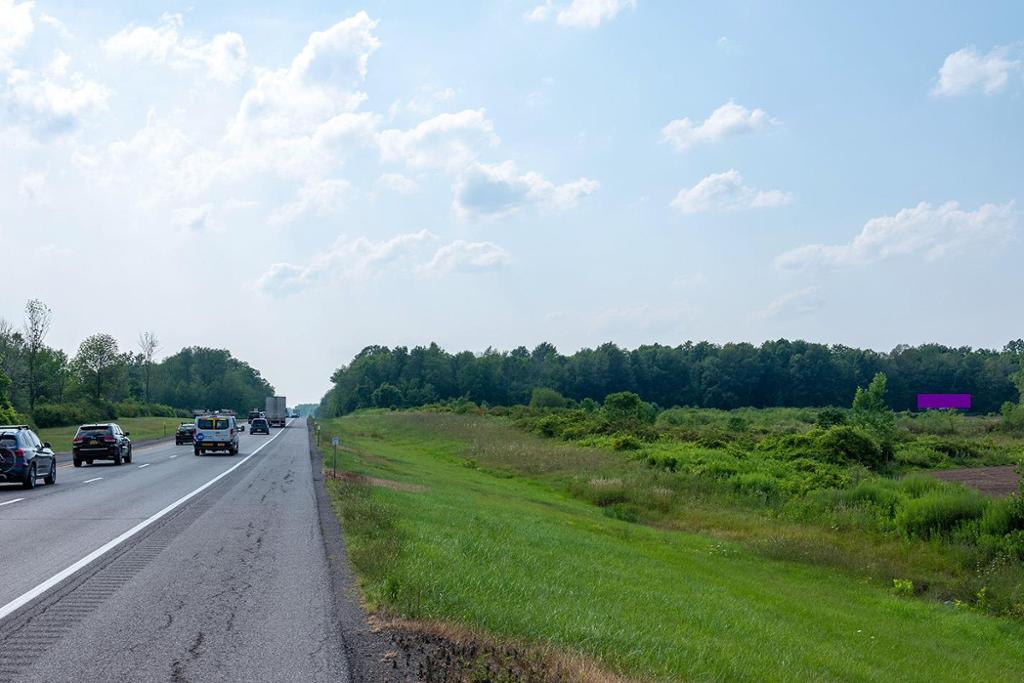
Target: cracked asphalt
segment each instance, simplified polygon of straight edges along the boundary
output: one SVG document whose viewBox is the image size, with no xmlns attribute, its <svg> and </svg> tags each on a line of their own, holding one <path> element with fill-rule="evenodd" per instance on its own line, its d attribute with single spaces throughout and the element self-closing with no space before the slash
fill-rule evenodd
<svg viewBox="0 0 1024 683">
<path fill-rule="evenodd" d="M 195 682 L 220 681 L 350 681 L 351 677 L 332 599 L 331 576 L 321 532 L 304 421 L 297 421 L 242 466 L 110 554 L 0 622 L 5 654 L 18 642 L 26 642 L 25 655 L 0 673 L 0 680 L 149 681 Z M 245 434 L 240 457 L 195 457 L 188 446 L 160 445 L 138 450 L 133 466 L 60 469 L 57 485 L 32 491 L 0 490 L 0 501 L 23 499 L 0 508 L 0 567 L 5 577 L 17 577 L 0 585 L 1 605 L 225 470 L 267 440 Z"/>
</svg>

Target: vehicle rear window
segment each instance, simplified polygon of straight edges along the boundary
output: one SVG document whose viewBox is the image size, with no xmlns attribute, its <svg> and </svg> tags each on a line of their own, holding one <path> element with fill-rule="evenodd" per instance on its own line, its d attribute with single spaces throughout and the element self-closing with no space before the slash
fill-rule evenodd
<svg viewBox="0 0 1024 683">
<path fill-rule="evenodd" d="M 213 429 L 222 430 L 228 428 L 228 419 L 224 418 L 200 418 L 197 422 L 198 429 Z"/>
<path fill-rule="evenodd" d="M 268 422 L 264 419 L 260 418 L 261 419 L 257 419 L 253 420 L 253 425 L 256 426 L 266 426 Z"/>
<path fill-rule="evenodd" d="M 6 434 L 4 435 L 0 435 L 0 448 L 12 449 L 17 448 L 17 440 L 13 434 Z"/>
<path fill-rule="evenodd" d="M 77 435 L 82 436 L 103 436 L 111 432 L 111 428 L 105 425 L 86 425 L 79 428 Z"/>
</svg>

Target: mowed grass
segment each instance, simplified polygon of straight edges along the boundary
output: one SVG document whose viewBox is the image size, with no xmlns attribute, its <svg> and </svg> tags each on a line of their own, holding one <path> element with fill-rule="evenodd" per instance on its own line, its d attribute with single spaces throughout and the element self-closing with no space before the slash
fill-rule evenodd
<svg viewBox="0 0 1024 683">
<path fill-rule="evenodd" d="M 503 428 L 494 419 L 448 415 L 376 413 L 352 416 L 323 423 L 323 442 L 340 435 L 339 468 L 399 484 L 386 486 L 330 481 L 330 488 L 365 595 L 371 605 L 414 618 L 456 622 L 507 637 L 584 653 L 613 670 L 636 678 L 682 680 L 1019 680 L 1024 667 L 1024 624 L 961 608 L 899 596 L 848 573 L 808 564 L 768 559 L 741 545 L 684 532 L 654 528 L 607 517 L 601 509 L 569 496 L 557 475 L 567 469 L 600 471 L 614 455 L 547 442 Z M 512 471 L 491 457 L 477 462 L 473 450 L 492 431 L 508 443 L 491 444 L 491 452 L 507 452 L 507 461 L 522 460 Z"/>
<path fill-rule="evenodd" d="M 136 417 L 102 421 L 99 422 L 115 422 L 120 425 L 123 430 L 130 433 L 130 439 L 134 442 L 138 442 L 172 436 L 180 423 L 188 420 L 178 417 Z M 78 429 L 78 425 L 42 429 L 37 432 L 42 441 L 51 443 L 55 451 L 62 452 L 70 451 L 72 447 L 72 441 Z"/>
</svg>

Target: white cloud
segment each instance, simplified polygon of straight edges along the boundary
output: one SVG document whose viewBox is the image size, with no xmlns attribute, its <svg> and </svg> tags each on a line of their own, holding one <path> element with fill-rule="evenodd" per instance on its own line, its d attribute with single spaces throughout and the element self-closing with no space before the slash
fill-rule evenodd
<svg viewBox="0 0 1024 683">
<path fill-rule="evenodd" d="M 26 45 L 34 29 L 32 14 L 33 2 L 27 2 L 17 3 L 12 0 L 0 0 L 0 70 L 8 68 L 13 64 L 12 56 Z"/>
<path fill-rule="evenodd" d="M 299 191 L 297 198 L 293 201 L 279 208 L 272 213 L 268 220 L 272 224 L 277 225 L 291 223 L 311 210 L 321 215 L 335 213 L 343 209 L 351 190 L 351 183 L 343 179 L 326 179 L 306 183 Z"/>
<path fill-rule="evenodd" d="M 382 158 L 386 161 L 403 160 L 413 167 L 458 170 L 476 158 L 484 148 L 497 146 L 500 142 L 489 119 L 483 109 L 461 111 L 457 113 L 444 113 L 427 120 L 408 130 L 391 129 L 382 131 L 378 137 Z"/>
<path fill-rule="evenodd" d="M 437 88 L 423 86 L 403 105 L 397 100 L 392 106 L 391 113 L 392 119 L 400 107 L 413 114 L 420 116 L 431 116 L 441 107 L 453 101 L 457 92 L 451 87 Z"/>
<path fill-rule="evenodd" d="M 58 58 L 49 70 L 43 73 L 22 69 L 12 68 L 5 74 L 0 71 L 0 105 L 7 110 L 7 120 L 14 124 L 27 126 L 38 136 L 47 137 L 68 132 L 76 128 L 83 117 L 105 108 L 110 94 L 106 87 L 77 73 L 66 74 L 68 63 L 66 58 Z"/>
<path fill-rule="evenodd" d="M 709 175 L 692 187 L 681 189 L 670 205 L 688 214 L 710 211 L 727 211 L 754 208 L 766 208 L 782 206 L 792 203 L 793 197 L 790 193 L 777 190 L 760 190 L 743 184 L 742 176 L 734 168 L 726 172 Z"/>
<path fill-rule="evenodd" d="M 595 28 L 605 21 L 613 19 L 625 8 L 635 9 L 637 0 L 572 0 L 568 6 L 556 6 L 553 0 L 546 0 L 545 4 L 536 6 L 525 15 L 528 21 L 541 22 L 554 18 L 559 25 L 578 28 Z"/>
<path fill-rule="evenodd" d="M 314 256 L 308 264 L 302 266 L 288 263 L 274 263 L 258 281 L 257 287 L 268 294 L 283 295 L 323 284 L 335 282 L 365 282 L 383 272 L 409 261 L 421 253 L 424 246 L 436 240 L 436 236 L 425 230 L 417 232 L 400 234 L 386 240 L 376 241 L 363 237 L 355 238 L 339 237 L 327 251 Z"/>
<path fill-rule="evenodd" d="M 756 313 L 755 317 L 764 319 L 803 314 L 809 313 L 820 309 L 824 303 L 820 288 L 813 286 L 787 293 L 775 299 L 765 308 Z"/>
<path fill-rule="evenodd" d="M 366 99 L 366 95 L 358 89 L 366 75 L 368 60 L 380 44 L 372 32 L 378 23 L 362 11 L 322 32 L 314 32 L 288 68 L 260 71 L 255 85 L 244 96 L 229 130 L 228 139 L 239 144 L 263 145 L 268 141 L 285 141 L 314 134 L 321 125 L 341 114 L 354 112 Z"/>
<path fill-rule="evenodd" d="M 65 38 L 72 38 L 73 34 L 69 31 L 63 22 L 57 18 L 44 12 L 39 14 L 39 21 L 55 30 L 60 37 Z"/>
<path fill-rule="evenodd" d="M 1022 64 L 1021 60 L 1013 55 L 1013 51 L 1008 47 L 997 47 L 984 54 L 980 53 L 975 47 L 971 46 L 959 50 L 948 55 L 938 73 L 938 79 L 931 93 L 937 96 L 956 96 L 980 91 L 986 94 L 993 94 L 1003 89 L 1013 73 L 1020 71 Z"/>
<path fill-rule="evenodd" d="M 763 130 L 778 123 L 759 107 L 752 110 L 730 101 L 715 109 L 703 122 L 696 124 L 688 117 L 672 121 L 661 130 L 663 140 L 673 145 L 677 151 L 683 152 L 700 143 L 712 143 L 726 138 Z"/>
<path fill-rule="evenodd" d="M 242 36 L 232 32 L 222 33 L 205 42 L 196 38 L 181 38 L 178 32 L 183 26 L 182 14 L 163 14 L 157 26 L 128 26 L 104 42 L 106 52 L 115 58 L 167 64 L 173 68 L 201 68 L 212 79 L 223 82 L 235 82 L 246 70 L 246 49 Z"/>
<path fill-rule="evenodd" d="M 956 202 L 950 201 L 936 207 L 924 202 L 912 208 L 903 209 L 894 215 L 874 218 L 866 222 L 861 232 L 848 243 L 835 245 L 813 244 L 800 247 L 781 254 L 775 262 L 777 268 L 795 270 L 819 267 L 839 267 L 864 265 L 896 257 L 916 255 L 930 261 L 948 254 L 960 252 L 976 244 L 984 244 L 1006 240 L 1018 230 L 1019 218 L 1013 201 L 1002 205 L 986 204 L 974 211 L 963 211 Z"/>
<path fill-rule="evenodd" d="M 458 179 L 454 188 L 454 209 L 461 217 L 499 217 L 513 213 L 525 207 L 534 206 L 561 210 L 571 208 L 582 198 L 594 192 L 600 186 L 596 180 L 584 178 L 560 185 L 555 185 L 536 172 L 528 172 L 519 176 L 513 162 L 507 161 L 499 164 L 472 164 Z"/>
<path fill-rule="evenodd" d="M 463 272 L 477 272 L 495 270 L 501 268 L 509 262 L 509 255 L 504 249 L 490 242 L 469 242 L 461 240 L 456 240 L 439 248 L 429 262 L 417 268 L 418 273 L 431 276 L 440 276 L 454 271 Z"/>
<path fill-rule="evenodd" d="M 383 173 L 378 180 L 378 184 L 400 194 L 409 194 L 416 191 L 418 187 L 417 183 L 412 179 L 404 175 L 396 173 Z"/>
</svg>

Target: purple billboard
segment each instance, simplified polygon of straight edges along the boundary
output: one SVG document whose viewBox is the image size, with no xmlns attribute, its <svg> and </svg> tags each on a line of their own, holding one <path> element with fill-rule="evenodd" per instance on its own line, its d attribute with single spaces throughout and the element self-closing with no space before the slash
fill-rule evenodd
<svg viewBox="0 0 1024 683">
<path fill-rule="evenodd" d="M 936 409 L 949 409 L 970 410 L 971 406 L 971 394 L 917 394 L 917 406 L 918 410 Z"/>
</svg>

